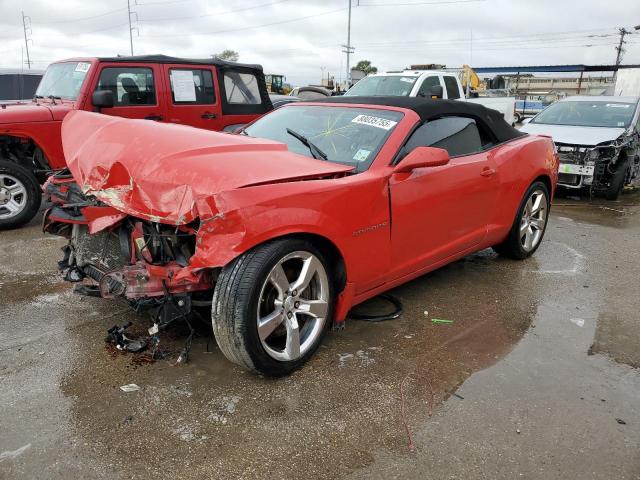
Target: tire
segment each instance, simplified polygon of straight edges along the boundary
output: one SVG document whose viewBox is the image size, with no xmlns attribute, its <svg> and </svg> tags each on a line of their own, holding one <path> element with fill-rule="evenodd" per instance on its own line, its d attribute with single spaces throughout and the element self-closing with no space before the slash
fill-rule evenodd
<svg viewBox="0 0 640 480">
<path fill-rule="evenodd" d="M 515 122 L 516 124 L 521 122 L 522 120 L 522 116 L 521 114 L 516 112 L 515 115 Z"/>
<path fill-rule="evenodd" d="M 547 186 L 542 182 L 536 180 L 527 190 L 520 205 L 515 219 L 507 237 L 501 244 L 491 247 L 499 254 L 514 259 L 524 259 L 533 255 L 541 243 L 547 226 L 550 207 L 550 195 Z M 538 197 L 540 202 L 535 209 Z"/>
<path fill-rule="evenodd" d="M 284 376 L 299 368 L 310 358 L 321 343 L 331 323 L 334 300 L 334 284 L 328 264 L 320 251 L 308 241 L 291 238 L 275 240 L 258 246 L 242 255 L 223 268 L 218 278 L 214 291 L 212 305 L 212 319 L 213 331 L 218 345 L 227 359 L 251 371 L 273 377 Z M 305 271 L 313 272 L 308 282 L 302 282 L 304 266 L 310 267 Z M 315 316 L 305 312 L 313 306 Z M 298 335 L 297 350 L 295 338 L 296 323 Z"/>
<path fill-rule="evenodd" d="M 613 174 L 611 179 L 610 186 L 606 189 L 604 193 L 605 199 L 613 201 L 618 199 L 619 196 L 623 190 L 624 186 L 624 182 L 629 168 L 630 161 L 626 160 L 621 163 Z"/>
<path fill-rule="evenodd" d="M 0 230 L 10 229 L 19 227 L 29 222 L 37 213 L 40 207 L 42 196 L 42 192 L 38 181 L 31 171 L 11 161 L 0 160 Z"/>
</svg>

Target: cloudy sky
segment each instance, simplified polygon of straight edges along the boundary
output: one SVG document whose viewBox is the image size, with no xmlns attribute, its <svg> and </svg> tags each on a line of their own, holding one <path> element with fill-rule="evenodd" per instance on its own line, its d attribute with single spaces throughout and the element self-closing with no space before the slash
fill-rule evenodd
<svg viewBox="0 0 640 480">
<path fill-rule="evenodd" d="M 382 70 L 400 69 L 413 63 L 441 63 L 453 67 L 468 63 L 477 66 L 538 65 L 577 63 L 594 64 L 614 63 L 619 27 L 630 29 L 640 24 L 640 0 L 353 0 L 351 44 L 356 48 L 351 60 L 369 59 Z M 329 72 L 338 79 L 345 75 L 346 59 L 339 45 L 346 43 L 348 0 L 208 0 L 132 0 L 135 54 L 161 53 L 187 57 L 205 57 L 228 48 L 240 52 L 240 61 L 262 64 L 267 73 L 283 73 L 292 84 L 318 83 L 322 72 Z M 130 53 L 126 0 L 0 0 L 0 67 L 20 67 L 23 57 L 24 41 L 21 10 L 27 16 L 29 47 L 33 68 L 44 68 L 52 61 L 75 56 L 110 56 Z M 626 52 L 623 62 L 640 64 L 640 32 L 627 36 Z"/>
</svg>

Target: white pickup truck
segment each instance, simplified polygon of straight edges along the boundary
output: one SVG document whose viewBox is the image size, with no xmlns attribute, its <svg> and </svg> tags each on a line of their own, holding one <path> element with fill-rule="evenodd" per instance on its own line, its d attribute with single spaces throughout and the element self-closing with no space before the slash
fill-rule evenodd
<svg viewBox="0 0 640 480">
<path fill-rule="evenodd" d="M 361 80 L 344 94 L 348 96 L 408 96 L 415 97 L 422 96 L 430 98 L 432 86 L 442 86 L 443 92 L 442 99 L 459 99 L 481 104 L 489 108 L 499 111 L 510 125 L 514 125 L 516 120 L 515 111 L 515 97 L 488 97 L 466 98 L 463 87 L 457 76 L 451 72 L 439 70 L 407 70 L 396 72 L 388 72 L 371 74 Z"/>
</svg>

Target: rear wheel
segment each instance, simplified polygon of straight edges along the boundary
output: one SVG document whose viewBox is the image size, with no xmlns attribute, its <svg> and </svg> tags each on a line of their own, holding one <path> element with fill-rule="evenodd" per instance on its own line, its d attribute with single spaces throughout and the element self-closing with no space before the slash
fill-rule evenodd
<svg viewBox="0 0 640 480">
<path fill-rule="evenodd" d="M 550 196 L 547 186 L 542 182 L 533 182 L 527 191 L 522 201 L 512 227 L 505 241 L 492 248 L 499 254 L 516 259 L 523 259 L 532 255 L 538 248 L 544 235 L 546 228 L 550 206 Z"/>
<path fill-rule="evenodd" d="M 237 258 L 222 270 L 215 287 L 212 305 L 212 316 L 213 330 L 220 349 L 229 360 L 249 370 L 271 376 L 283 376 L 302 366 L 313 354 L 320 344 L 330 324 L 334 297 L 333 284 L 330 271 L 322 253 L 307 241 L 296 239 L 281 239 L 261 245 Z"/>
<path fill-rule="evenodd" d="M 29 222 L 37 213 L 40 206 L 42 195 L 39 182 L 29 170 L 13 162 L 0 160 L 0 229 L 9 229 L 19 227 Z"/>
</svg>

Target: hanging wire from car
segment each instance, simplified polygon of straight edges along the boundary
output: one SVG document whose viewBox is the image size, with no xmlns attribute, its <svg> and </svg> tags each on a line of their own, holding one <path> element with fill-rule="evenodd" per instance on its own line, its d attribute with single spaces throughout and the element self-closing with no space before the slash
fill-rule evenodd
<svg viewBox="0 0 640 480">
<path fill-rule="evenodd" d="M 391 294 L 385 293 L 373 298 L 376 299 L 381 299 L 386 301 L 394 307 L 394 310 L 390 313 L 385 313 L 376 315 L 360 313 L 356 312 L 357 306 L 349 312 L 347 316 L 352 319 L 373 322 L 379 322 L 393 320 L 399 318 L 403 312 L 403 306 L 399 299 Z"/>
</svg>

